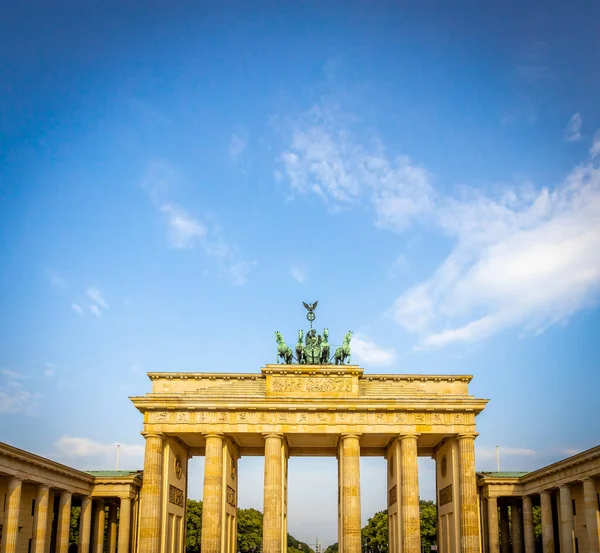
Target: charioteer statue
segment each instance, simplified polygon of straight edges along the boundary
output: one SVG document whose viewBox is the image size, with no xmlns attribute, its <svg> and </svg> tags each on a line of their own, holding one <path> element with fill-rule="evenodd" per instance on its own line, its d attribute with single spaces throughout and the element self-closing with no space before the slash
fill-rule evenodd
<svg viewBox="0 0 600 553">
<path fill-rule="evenodd" d="M 303 330 L 298 330 L 298 340 L 295 347 L 295 358 L 291 348 L 285 342 L 281 333 L 277 330 L 275 333 L 277 344 L 277 363 L 292 364 L 294 360 L 299 364 L 349 364 L 351 359 L 351 354 L 350 343 L 352 336 L 352 331 L 348 331 L 344 337 L 342 344 L 335 349 L 334 355 L 330 357 L 331 348 L 329 342 L 329 331 L 326 327 L 321 335 L 311 326 L 316 317 L 314 311 L 317 306 L 318 300 L 312 304 L 302 303 L 307 310 L 306 316 L 310 323 L 310 328 L 305 337 Z"/>
</svg>

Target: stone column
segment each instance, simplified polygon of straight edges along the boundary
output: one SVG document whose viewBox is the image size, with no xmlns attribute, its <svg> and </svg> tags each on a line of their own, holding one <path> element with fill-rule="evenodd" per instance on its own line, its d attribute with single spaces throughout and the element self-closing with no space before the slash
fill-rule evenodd
<svg viewBox="0 0 600 553">
<path fill-rule="evenodd" d="M 160 549 L 161 527 L 162 497 L 163 446 L 163 435 L 159 433 L 145 433 L 146 442 L 145 449 L 144 469 L 141 496 L 141 502 L 139 544 L 139 553 L 157 553 Z"/>
<path fill-rule="evenodd" d="M 548 491 L 542 491 L 540 494 L 541 512 L 542 534 L 543 553 L 554 553 L 555 549 L 554 544 L 554 531 L 552 511 L 552 502 L 551 493 Z"/>
<path fill-rule="evenodd" d="M 224 478 L 223 469 L 224 438 L 222 434 L 206 434 L 204 481 L 202 522 L 201 550 L 204 553 L 221 553 L 222 547 L 221 541 L 223 518 L 223 482 Z"/>
<path fill-rule="evenodd" d="M 79 535 L 78 553 L 89 553 L 90 547 L 91 528 L 92 508 L 92 497 L 84 497 L 82 500 L 80 520 Z"/>
<path fill-rule="evenodd" d="M 361 516 L 360 493 L 360 435 L 354 434 L 341 434 L 339 445 L 340 466 L 341 466 L 339 487 L 342 518 L 341 527 L 343 534 L 343 553 L 361 553 Z"/>
<path fill-rule="evenodd" d="M 460 521 L 461 543 L 461 553 L 479 553 L 478 497 L 476 484 L 475 461 L 474 442 L 476 434 L 462 434 L 458 436 L 459 456 Z"/>
<path fill-rule="evenodd" d="M 573 553 L 573 532 L 574 528 L 573 519 L 572 496 L 570 488 L 567 484 L 559 487 L 560 507 L 560 522 L 559 526 L 560 548 L 560 553 Z"/>
<path fill-rule="evenodd" d="M 500 506 L 501 530 L 502 542 L 502 546 L 501 553 L 510 553 L 510 532 L 508 512 L 508 505 L 503 501 Z"/>
<path fill-rule="evenodd" d="M 523 527 L 524 545 L 524 553 L 535 553 L 535 540 L 533 518 L 533 513 L 532 500 L 530 496 L 524 496 L 522 500 Z"/>
<path fill-rule="evenodd" d="M 105 505 L 104 500 L 97 500 L 94 505 L 93 520 L 93 525 L 94 531 L 92 547 L 92 553 L 103 553 L 104 545 L 105 512 Z"/>
<path fill-rule="evenodd" d="M 71 511 L 72 493 L 67 491 L 62 491 L 60 495 L 58 511 L 58 517 L 56 543 L 56 553 L 68 553 L 70 527 Z"/>
<path fill-rule="evenodd" d="M 401 474 L 400 501 L 401 509 L 400 514 L 402 522 L 402 549 L 403 553 L 421 553 L 420 538 L 420 520 L 418 474 L 417 435 L 400 435 L 401 469 Z"/>
<path fill-rule="evenodd" d="M 44 553 L 48 528 L 48 512 L 50 491 L 49 486 L 41 485 L 37 487 L 33 525 L 32 538 L 32 553 Z"/>
<path fill-rule="evenodd" d="M 511 508 L 512 543 L 513 553 L 523 553 L 523 528 L 521 506 L 521 498 L 513 498 Z"/>
<path fill-rule="evenodd" d="M 599 553 L 600 549 L 598 529 L 598 522 L 597 513 L 598 509 L 597 498 L 597 494 L 594 480 L 591 477 L 583 478 L 583 487 L 585 519 L 588 548 L 588 553 Z"/>
<path fill-rule="evenodd" d="M 488 497 L 487 513 L 488 519 L 489 553 L 499 553 L 498 513 L 497 497 Z"/>
<path fill-rule="evenodd" d="M 108 507 L 108 519 L 109 517 L 107 532 L 107 553 L 116 553 L 117 524 L 117 507 L 115 503 L 110 503 Z"/>
<path fill-rule="evenodd" d="M 19 525 L 19 515 L 21 502 L 22 486 L 22 480 L 11 476 L 8 480 L 6 498 L 1 551 L 4 553 L 15 553 L 17 549 Z"/>
<path fill-rule="evenodd" d="M 265 457 L 263 535 L 263 553 L 282 553 L 284 536 L 283 535 L 283 481 L 282 467 L 283 459 L 283 434 L 266 434 L 265 439 Z"/>
<path fill-rule="evenodd" d="M 119 519 L 118 544 L 118 553 L 129 553 L 129 549 L 131 526 L 131 499 L 127 497 L 120 498 Z"/>
</svg>

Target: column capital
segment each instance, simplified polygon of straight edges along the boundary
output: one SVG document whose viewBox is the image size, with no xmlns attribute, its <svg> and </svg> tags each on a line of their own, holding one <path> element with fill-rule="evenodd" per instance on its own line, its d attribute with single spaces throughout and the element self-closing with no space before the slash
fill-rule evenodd
<svg viewBox="0 0 600 553">
<path fill-rule="evenodd" d="M 360 439 L 360 438 L 362 435 L 362 433 L 344 433 L 340 434 L 340 439 L 355 438 Z"/>
<path fill-rule="evenodd" d="M 583 482 L 588 481 L 592 481 L 595 479 L 591 476 L 588 476 L 581 478 L 582 483 Z"/>
<path fill-rule="evenodd" d="M 410 438 L 418 439 L 418 437 L 422 434 L 418 433 L 406 433 L 398 435 L 398 439 L 401 441 L 407 439 L 412 439 Z"/>
<path fill-rule="evenodd" d="M 559 489 L 565 489 L 570 490 L 571 488 L 571 483 L 567 483 L 559 485 Z"/>
<path fill-rule="evenodd" d="M 217 438 L 224 439 L 224 437 L 225 437 L 223 433 L 211 432 L 202 435 L 206 438 Z"/>
<path fill-rule="evenodd" d="M 48 484 L 40 483 L 35 483 L 36 488 L 39 489 L 50 489 L 50 487 Z"/>
<path fill-rule="evenodd" d="M 262 433 L 263 437 L 266 441 L 267 438 L 276 438 L 282 440 L 284 439 L 284 434 L 282 433 Z"/>
<path fill-rule="evenodd" d="M 146 439 L 150 437 L 154 437 L 162 439 L 165 437 L 163 433 L 161 432 L 149 432 L 143 431 L 142 430 L 141 435 Z"/>
<path fill-rule="evenodd" d="M 470 439 L 475 440 L 479 435 L 479 433 L 475 432 L 471 432 L 467 433 L 460 433 L 456 436 L 458 440 Z"/>
</svg>

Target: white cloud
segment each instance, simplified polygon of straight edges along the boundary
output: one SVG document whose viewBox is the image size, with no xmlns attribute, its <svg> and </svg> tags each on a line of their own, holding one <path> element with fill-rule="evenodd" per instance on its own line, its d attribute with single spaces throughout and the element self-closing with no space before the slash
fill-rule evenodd
<svg viewBox="0 0 600 553">
<path fill-rule="evenodd" d="M 92 302 L 98 306 L 104 309 L 108 309 L 108 305 L 104 299 L 99 289 L 95 287 L 91 287 L 86 290 L 86 294 Z"/>
<path fill-rule="evenodd" d="M 68 287 L 68 283 L 60 275 L 55 272 L 51 270 L 47 270 L 48 277 L 52 286 L 59 289 L 65 289 Z"/>
<path fill-rule="evenodd" d="M 230 158 L 236 159 L 245 151 L 247 143 L 245 139 L 234 133 L 230 139 L 228 151 Z"/>
<path fill-rule="evenodd" d="M 367 198 L 373 206 L 377 215 L 376 223 L 378 227 L 402 230 L 416 217 L 430 211 L 432 207 L 432 192 L 427 171 L 413 163 L 408 156 L 400 156 L 390 159 L 381 145 L 375 140 L 371 148 L 366 148 L 355 139 L 352 130 L 352 119 L 315 105 L 305 114 L 292 124 L 290 147 L 278 157 L 292 189 L 300 193 L 314 193 L 325 201 L 340 204 L 352 204 L 362 198 Z M 281 171 L 277 170 L 275 175 L 280 175 Z"/>
<path fill-rule="evenodd" d="M 306 269 L 302 266 L 297 265 L 293 265 L 290 270 L 291 277 L 295 280 L 300 283 L 304 283 L 306 279 Z"/>
<path fill-rule="evenodd" d="M 579 113 L 575 113 L 569 120 L 566 126 L 565 131 L 565 140 L 569 142 L 580 141 L 581 139 L 581 134 L 582 118 Z"/>
<path fill-rule="evenodd" d="M 446 232 L 455 236 L 458 241 L 450 254 L 431 278 L 402 294 L 391 308 L 391 316 L 408 331 L 420 333 L 422 345 L 435 347 L 444 346 L 454 342 L 472 342 L 484 339 L 509 326 L 519 326 L 531 331 L 540 332 L 551 325 L 564 320 L 580 309 L 594 305 L 600 283 L 600 189 L 600 169 L 589 164 L 576 167 L 560 186 L 552 191 L 544 189 L 534 194 L 515 194 L 508 199 L 496 200 L 476 196 L 462 202 L 448 201 L 439 208 L 439 223 Z"/>
<path fill-rule="evenodd" d="M 117 442 L 105 443 L 86 438 L 63 436 L 53 444 L 54 451 L 52 457 L 67 462 L 78 468 L 85 469 L 112 469 L 116 465 Z M 139 469 L 143 468 L 144 445 L 136 445 L 120 444 L 119 463 L 119 469 Z"/>
<path fill-rule="evenodd" d="M 166 216 L 171 244 L 175 248 L 192 248 L 195 240 L 206 236 L 206 228 L 184 210 L 176 206 L 169 204 L 165 204 L 160 209 L 162 213 Z"/>
<path fill-rule="evenodd" d="M 37 401 L 40 395 L 29 391 L 24 387 L 22 381 L 27 379 L 27 375 L 6 369 L 0 370 L 0 414 L 20 413 L 29 415 L 34 414 L 37 408 Z"/>
<path fill-rule="evenodd" d="M 83 310 L 81 306 L 78 304 L 75 303 L 71 304 L 71 307 L 78 315 L 83 316 Z"/>
<path fill-rule="evenodd" d="M 97 319 L 101 319 L 102 317 L 102 313 L 100 309 L 97 305 L 93 304 L 89 304 L 89 306 L 88 306 L 90 311 Z"/>
<path fill-rule="evenodd" d="M 353 336 L 351 346 L 352 356 L 362 364 L 368 367 L 388 367 L 394 364 L 396 360 L 396 351 L 392 348 L 386 349 L 379 346 L 374 342 L 365 337 L 363 337 L 358 333 Z"/>
<path fill-rule="evenodd" d="M 499 447 L 499 455 L 501 459 L 504 456 L 527 457 L 533 456 L 538 453 L 534 450 L 526 448 L 503 447 Z M 476 445 L 476 457 L 480 459 L 496 459 L 496 447 L 480 446 Z"/>
<path fill-rule="evenodd" d="M 55 372 L 55 365 L 52 363 L 44 363 L 44 374 L 47 378 L 48 377 L 54 376 Z"/>
<path fill-rule="evenodd" d="M 597 131 L 595 134 L 592 145 L 590 149 L 590 153 L 592 160 L 600 155 L 600 131 Z"/>
<path fill-rule="evenodd" d="M 158 205 L 163 203 L 173 187 L 179 180 L 179 175 L 176 169 L 168 162 L 164 160 L 154 160 L 150 165 L 140 185 L 146 192 L 154 204 Z"/>
<path fill-rule="evenodd" d="M 253 267 L 258 263 L 252 259 L 252 261 L 238 260 L 230 260 L 227 264 L 227 270 L 233 281 L 236 285 L 240 286 L 245 284 Z"/>
</svg>

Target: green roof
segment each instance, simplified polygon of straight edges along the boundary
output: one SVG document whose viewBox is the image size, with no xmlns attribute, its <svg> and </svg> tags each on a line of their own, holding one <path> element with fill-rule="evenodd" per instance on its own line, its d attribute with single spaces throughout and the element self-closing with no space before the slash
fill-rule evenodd
<svg viewBox="0 0 600 553">
<path fill-rule="evenodd" d="M 499 472 L 478 472 L 479 477 L 502 478 L 519 478 L 529 473 L 528 472 L 508 471 L 503 471 Z"/>
<path fill-rule="evenodd" d="M 118 470 L 120 471 L 115 470 L 111 471 L 112 470 L 101 470 L 97 471 L 84 471 L 96 477 L 125 477 L 134 475 L 138 474 L 142 472 L 141 470 Z"/>
</svg>

